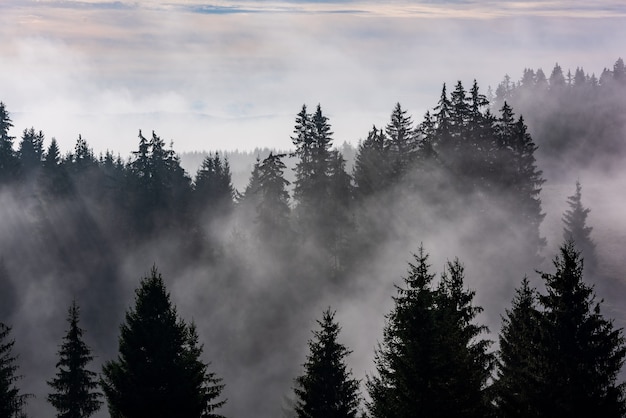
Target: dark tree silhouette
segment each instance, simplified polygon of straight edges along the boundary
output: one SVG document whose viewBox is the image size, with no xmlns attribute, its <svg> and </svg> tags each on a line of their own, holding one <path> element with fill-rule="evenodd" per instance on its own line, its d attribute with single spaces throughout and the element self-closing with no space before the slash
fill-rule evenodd
<svg viewBox="0 0 626 418">
<path fill-rule="evenodd" d="M 26 416 L 23 411 L 28 395 L 22 394 L 16 384 L 20 377 L 17 373 L 18 369 L 16 362 L 16 358 L 13 352 L 14 340 L 10 340 L 10 336 L 11 328 L 0 322 L 0 417 L 5 418 L 22 418 Z"/>
<path fill-rule="evenodd" d="M 334 319 L 335 313 L 328 309 L 323 314 L 322 321 L 317 321 L 321 329 L 313 332 L 315 338 L 309 341 L 309 353 L 304 364 L 304 374 L 296 379 L 295 393 L 297 398 L 295 408 L 298 418 L 353 418 L 357 416 L 360 401 L 359 390 L 359 382 L 352 378 L 351 372 L 347 370 L 345 359 L 351 352 L 336 340 L 341 329 Z"/>
<path fill-rule="evenodd" d="M 18 160 L 15 152 L 13 149 L 13 143 L 14 137 L 9 135 L 9 130 L 13 125 L 8 112 L 3 102 L 0 102 L 0 185 L 5 184 L 13 180 L 17 174 L 18 168 Z"/>
<path fill-rule="evenodd" d="M 84 330 L 79 327 L 79 308 L 74 300 L 69 309 L 67 321 L 69 326 L 60 349 L 56 376 L 48 383 L 53 390 L 48 396 L 48 401 L 57 409 L 57 418 L 85 418 L 91 416 L 99 410 L 102 403 L 100 399 L 102 395 L 96 391 L 98 385 L 97 374 L 86 367 L 93 359 L 90 349 L 83 340 L 83 334 Z"/>
<path fill-rule="evenodd" d="M 218 417 L 214 412 L 226 402 L 219 399 L 223 386 L 214 374 L 208 371 L 208 365 L 201 360 L 202 350 L 194 324 L 189 325 L 179 318 L 160 275 L 154 267 L 149 276 L 143 279 L 136 293 L 135 308 L 127 311 L 125 323 L 121 327 L 118 359 L 105 363 L 101 383 L 113 418 L 151 417 L 158 418 L 178 417 L 183 418 Z"/>
<path fill-rule="evenodd" d="M 481 309 L 472 305 L 474 292 L 463 289 L 463 268 L 458 261 L 449 262 L 437 288 L 432 283 L 434 275 L 429 272 L 428 256 L 421 247 L 415 257 L 416 264 L 410 264 L 409 276 L 404 279 L 405 287 L 398 287 L 394 310 L 388 315 L 383 340 L 376 353 L 377 376 L 368 378 L 367 387 L 372 400 L 368 406 L 373 417 L 417 417 L 484 416 L 489 412 L 488 401 L 485 390 L 493 363 L 492 355 L 486 352 L 490 342 L 478 338 L 487 328 L 472 323 Z"/>
<path fill-rule="evenodd" d="M 495 397 L 499 416 L 506 417 L 542 417 L 541 405 L 549 401 L 541 388 L 548 383 L 542 380 L 544 369 L 543 353 L 539 348 L 541 344 L 541 329 L 542 317 L 537 308 L 537 293 L 535 289 L 530 287 L 528 279 L 524 278 L 513 299 L 511 308 L 502 319 L 502 327 L 499 337 L 500 344 L 497 377 L 494 386 Z"/>
<path fill-rule="evenodd" d="M 542 324 L 544 335 L 542 346 L 546 360 L 544 364 L 545 384 L 540 387 L 550 401 L 543 406 L 542 416 L 587 416 L 620 417 L 626 412 L 626 404 L 624 396 L 625 383 L 617 383 L 617 379 L 626 355 L 626 347 L 621 329 L 616 329 L 611 321 L 604 318 L 600 311 L 600 303 L 596 302 L 593 289 L 583 281 L 583 260 L 572 242 L 567 242 L 560 247 L 560 253 L 554 260 L 555 274 L 543 273 L 542 277 L 547 289 L 547 294 L 538 297 L 544 310 L 544 320 Z"/>
<path fill-rule="evenodd" d="M 585 262 L 585 266 L 590 273 L 594 272 L 597 265 L 596 247 L 591 237 L 592 227 L 587 226 L 587 217 L 590 210 L 582 205 L 581 183 L 577 181 L 575 194 L 568 197 L 567 202 L 570 208 L 563 214 L 564 230 L 564 239 L 567 241 L 572 241 L 576 244 L 576 248 L 580 250 L 582 256 Z"/>
</svg>

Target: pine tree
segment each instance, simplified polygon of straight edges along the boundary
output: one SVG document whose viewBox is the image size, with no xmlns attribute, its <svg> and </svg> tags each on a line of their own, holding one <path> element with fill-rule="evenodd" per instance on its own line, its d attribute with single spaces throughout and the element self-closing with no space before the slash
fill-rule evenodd
<svg viewBox="0 0 626 418">
<path fill-rule="evenodd" d="M 537 307 L 538 296 L 536 290 L 530 287 L 527 277 L 522 280 L 521 287 L 516 290 L 511 309 L 506 311 L 506 315 L 502 320 L 502 327 L 499 337 L 499 348 L 498 368 L 496 380 L 494 387 L 498 416 L 507 417 L 542 417 L 541 406 L 549 401 L 541 388 L 548 383 L 542 379 L 544 371 L 544 353 L 540 350 L 542 334 L 541 335 L 542 317 Z"/>
<path fill-rule="evenodd" d="M 463 268 L 458 261 L 450 262 L 436 287 L 432 283 L 435 276 L 429 272 L 428 256 L 421 247 L 415 257 L 416 264 L 410 264 L 409 275 L 404 279 L 405 287 L 399 287 L 394 309 L 387 317 L 383 340 L 376 353 L 375 359 L 378 375 L 368 379 L 367 386 L 372 401 L 368 406 L 372 417 L 416 417 L 485 416 L 489 410 L 485 390 L 493 363 L 492 355 L 487 352 L 489 341 L 479 339 L 479 335 L 486 331 L 485 327 L 474 324 L 475 317 L 482 309 L 471 304 L 475 293 L 463 288 Z"/>
<path fill-rule="evenodd" d="M 390 174 L 396 179 L 402 176 L 414 159 L 417 148 L 417 142 L 415 138 L 413 124 L 411 117 L 406 110 L 401 107 L 400 103 L 397 103 L 392 112 L 390 121 L 385 128 L 386 137 L 385 138 L 385 148 L 388 159 L 387 163 L 390 164 Z"/>
<path fill-rule="evenodd" d="M 385 148 L 385 144 L 386 138 L 384 132 L 373 126 L 366 139 L 359 144 L 353 172 L 353 176 L 355 185 L 355 195 L 360 200 L 379 192 L 383 190 L 388 186 L 390 178 L 390 169 Z"/>
<path fill-rule="evenodd" d="M 99 410 L 102 404 L 100 400 L 101 394 L 96 391 L 98 384 L 95 372 L 87 369 L 87 365 L 93 360 L 90 349 L 83 340 L 83 334 L 84 330 L 79 327 L 79 308 L 74 300 L 69 309 L 67 321 L 69 325 L 64 341 L 60 348 L 57 374 L 48 384 L 54 391 L 48 395 L 48 401 L 57 409 L 57 418 L 83 418 L 91 416 Z"/>
<path fill-rule="evenodd" d="M 15 152 L 13 149 L 13 143 L 14 137 L 9 135 L 9 129 L 13 127 L 12 122 L 3 102 L 0 102 L 0 185 L 5 184 L 13 180 L 17 174 L 18 166 L 18 160 Z"/>
<path fill-rule="evenodd" d="M 258 228 L 259 236 L 264 243 L 276 249 L 286 250 L 290 244 L 288 238 L 290 234 L 289 215 L 290 217 L 289 196 L 287 189 L 289 183 L 284 177 L 285 164 L 281 161 L 285 154 L 271 154 L 258 165 L 257 195 L 256 215 L 255 219 Z"/>
<path fill-rule="evenodd" d="M 12 352 L 14 344 L 14 340 L 9 340 L 11 328 L 0 322 L 0 417 L 5 418 L 22 418 L 26 416 L 23 411 L 28 395 L 22 394 L 16 385 L 16 383 L 21 377 L 17 375 L 18 367 L 16 364 L 16 358 Z"/>
<path fill-rule="evenodd" d="M 229 164 L 227 159 L 222 160 L 217 152 L 212 157 L 207 155 L 196 175 L 194 187 L 194 192 L 196 209 L 199 214 L 209 217 L 223 216 L 230 213 L 234 206 L 234 189 L 232 185 L 232 177 Z"/>
<path fill-rule="evenodd" d="M 589 272 L 594 272 L 597 265 L 596 251 L 595 244 L 591 238 L 592 227 L 587 226 L 586 221 L 590 210 L 582 205 L 581 183 L 577 181 L 575 194 L 568 197 L 567 201 L 569 208 L 564 214 L 562 219 L 564 223 L 564 239 L 567 241 L 573 241 L 576 245 L 585 261 L 585 266 Z"/>
<path fill-rule="evenodd" d="M 345 363 L 345 358 L 351 353 L 346 347 L 337 341 L 340 327 L 334 320 L 335 313 L 328 309 L 323 314 L 322 321 L 317 321 L 321 328 L 319 331 L 313 331 L 314 339 L 309 341 L 309 354 L 304 365 L 304 374 L 296 379 L 295 393 L 297 398 L 295 408 L 298 418 L 353 418 L 357 416 L 360 399 L 358 388 L 360 383 L 353 378 Z"/>
<path fill-rule="evenodd" d="M 583 260 L 571 241 L 561 245 L 559 256 L 554 259 L 555 274 L 542 273 L 548 294 L 538 297 L 544 311 L 544 339 L 542 343 L 546 359 L 544 364 L 545 384 L 540 387 L 550 401 L 541 412 L 543 416 L 588 416 L 621 417 L 626 413 L 625 384 L 616 382 L 626 355 L 626 347 L 621 329 L 614 328 L 613 323 L 602 316 L 600 309 L 600 303 L 596 302 L 593 288 L 583 281 Z"/>
<path fill-rule="evenodd" d="M 121 327 L 118 359 L 105 363 L 101 383 L 113 418 L 137 418 L 141 417 L 166 418 L 176 417 L 185 418 L 218 417 L 214 411 L 225 403 L 219 399 L 223 386 L 213 372 L 208 372 L 208 365 L 201 360 L 202 351 L 194 324 L 189 325 L 179 318 L 167 292 L 161 276 L 154 267 L 148 277 L 144 278 L 136 292 L 135 308 L 127 311 L 125 323 Z"/>
<path fill-rule="evenodd" d="M 44 135 L 42 131 L 37 132 L 32 128 L 23 131 L 22 137 L 17 154 L 19 158 L 22 172 L 22 174 L 28 174 L 42 165 Z"/>
</svg>

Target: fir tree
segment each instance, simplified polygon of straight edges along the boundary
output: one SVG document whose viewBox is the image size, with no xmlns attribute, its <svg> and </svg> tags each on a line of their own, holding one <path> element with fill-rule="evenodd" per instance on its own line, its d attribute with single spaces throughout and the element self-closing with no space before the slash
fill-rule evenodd
<svg viewBox="0 0 626 418">
<path fill-rule="evenodd" d="M 353 378 L 345 363 L 345 359 L 351 352 L 336 340 L 341 329 L 334 319 L 335 313 L 328 309 L 323 314 L 322 321 L 317 321 L 321 328 L 319 331 L 313 331 L 314 339 L 309 341 L 309 354 L 304 365 L 304 374 L 296 379 L 295 393 L 297 398 L 295 408 L 298 418 L 353 418 L 357 416 L 360 399 L 358 390 L 359 382 Z"/>
<path fill-rule="evenodd" d="M 208 372 L 208 365 L 201 360 L 202 349 L 194 325 L 189 325 L 179 318 L 167 292 L 161 276 L 154 267 L 148 277 L 144 278 L 136 292 L 135 308 L 127 311 L 125 323 L 121 327 L 118 359 L 105 363 L 101 383 L 113 418 L 156 417 L 168 418 L 175 417 L 185 418 L 218 417 L 214 412 L 226 402 L 219 399 L 223 386 L 213 372 Z"/>
<path fill-rule="evenodd" d="M 79 327 L 79 308 L 74 300 L 69 309 L 67 321 L 70 324 L 59 352 L 58 370 L 55 378 L 48 382 L 49 386 L 55 391 L 48 395 L 48 401 L 57 409 L 57 418 L 85 418 L 91 416 L 99 410 L 102 403 L 99 398 L 103 395 L 96 391 L 98 384 L 95 372 L 87 369 L 87 365 L 93 360 L 90 349 L 83 340 L 83 334 L 84 330 Z"/>
<path fill-rule="evenodd" d="M 0 417 L 5 418 L 22 418 L 26 416 L 23 411 L 28 395 L 22 394 L 16 385 L 17 381 L 22 377 L 17 374 L 18 368 L 16 362 L 16 358 L 12 352 L 14 345 L 14 340 L 9 340 L 10 336 L 11 328 L 0 322 Z"/>
<path fill-rule="evenodd" d="M 554 259 L 555 274 L 542 273 L 548 294 L 539 297 L 544 313 L 542 349 L 547 359 L 544 364 L 545 382 L 540 388 L 550 402 L 543 405 L 542 416 L 587 416 L 622 417 L 626 410 L 626 403 L 624 395 L 625 384 L 616 382 L 626 355 L 626 347 L 621 329 L 616 329 L 611 321 L 604 318 L 600 310 L 600 303 L 596 302 L 594 290 L 583 281 L 583 260 L 571 241 L 561 245 L 559 256 Z"/>
<path fill-rule="evenodd" d="M 42 131 L 36 132 L 33 127 L 23 131 L 22 137 L 17 154 L 19 158 L 22 172 L 22 174 L 28 174 L 42 165 L 43 153 L 43 147 L 44 135 Z"/>
<path fill-rule="evenodd" d="M 521 287 L 516 290 L 511 309 L 506 311 L 506 315 L 502 320 L 502 327 L 499 337 L 499 352 L 497 378 L 494 387 L 498 415 L 504 417 L 542 417 L 541 406 L 550 401 L 542 389 L 548 383 L 543 379 L 544 367 L 544 353 L 540 350 L 541 344 L 541 336 L 542 317 L 537 307 L 537 293 L 535 289 L 530 287 L 527 277 L 522 280 Z"/>
<path fill-rule="evenodd" d="M 13 125 L 8 112 L 5 107 L 4 103 L 0 101 L 0 185 L 5 184 L 13 180 L 17 174 L 18 166 L 18 160 L 15 152 L 13 148 L 13 143 L 14 137 L 9 135 L 9 130 Z"/>
<path fill-rule="evenodd" d="M 290 228 L 289 221 L 290 212 L 289 201 L 289 195 L 286 188 L 290 184 L 284 177 L 284 171 L 286 167 L 282 161 L 284 155 L 269 153 L 271 154 L 258 165 L 257 194 L 256 219 L 259 235 L 263 242 L 277 249 L 287 250 L 288 240 Z"/>
<path fill-rule="evenodd" d="M 415 139 L 413 124 L 411 117 L 406 110 L 401 107 L 400 103 L 397 103 L 392 112 L 390 121 L 385 128 L 386 137 L 385 138 L 385 148 L 388 159 L 387 163 L 390 164 L 391 175 L 396 179 L 403 175 L 414 158 L 417 150 L 417 143 Z"/>
<path fill-rule="evenodd" d="M 221 158 L 217 152 L 212 157 L 207 155 L 196 175 L 194 187 L 194 192 L 196 209 L 198 213 L 209 217 L 222 216 L 228 214 L 232 211 L 234 204 L 234 189 L 232 185 L 232 177 L 228 160 Z"/>
<path fill-rule="evenodd" d="M 585 266 L 589 272 L 594 272 L 597 265 L 597 261 L 595 248 L 595 244 L 591 238 L 592 227 L 587 226 L 586 220 L 590 210 L 582 205 L 581 183 L 577 181 L 575 194 L 568 197 L 567 201 L 569 208 L 564 214 L 563 218 L 564 226 L 564 240 L 575 242 L 576 246 L 580 251 L 582 256 L 585 261 Z"/>
<path fill-rule="evenodd" d="M 404 279 L 405 287 L 398 287 L 394 310 L 388 315 L 382 343 L 377 350 L 375 359 L 378 375 L 368 379 L 367 386 L 372 401 L 368 406 L 373 417 L 417 417 L 484 416 L 489 412 L 488 399 L 485 390 L 493 363 L 492 355 L 487 352 L 489 341 L 479 339 L 479 335 L 486 331 L 485 327 L 474 324 L 475 317 L 482 309 L 471 304 L 475 293 L 463 288 L 463 268 L 458 261 L 449 262 L 438 286 L 433 285 L 434 275 L 429 272 L 428 256 L 421 247 L 415 258 L 416 264 L 410 264 L 409 276 Z"/>
<path fill-rule="evenodd" d="M 390 174 L 385 145 L 386 138 L 384 132 L 373 126 L 366 139 L 359 144 L 353 172 L 353 176 L 355 185 L 355 195 L 360 200 L 379 192 L 385 189 L 389 183 Z"/>
</svg>

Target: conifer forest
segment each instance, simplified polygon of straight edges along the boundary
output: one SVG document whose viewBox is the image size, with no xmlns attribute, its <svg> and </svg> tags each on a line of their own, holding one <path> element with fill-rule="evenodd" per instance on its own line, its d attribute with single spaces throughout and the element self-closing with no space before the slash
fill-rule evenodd
<svg viewBox="0 0 626 418">
<path fill-rule="evenodd" d="M 132 154 L 94 153 L 87 132 L 77 136 L 74 149 L 65 150 L 36 126 L 14 126 L 10 102 L 0 102 L 0 418 L 29 417 L 297 417 L 626 417 L 625 357 L 626 231 L 610 215 L 623 209 L 606 204 L 607 193 L 618 199 L 625 187 L 619 174 L 626 160 L 626 68 L 621 57 L 598 75 L 555 67 L 550 71 L 529 68 L 491 88 L 447 81 L 425 115 L 413 115 L 399 103 L 389 109 L 388 121 L 362 121 L 362 139 L 353 146 L 336 137 L 323 103 L 307 103 L 293 110 L 292 149 L 260 149 L 253 153 L 197 150 L 195 168 L 158 131 L 139 130 Z M 244 170 L 244 181 L 233 181 Z"/>
</svg>

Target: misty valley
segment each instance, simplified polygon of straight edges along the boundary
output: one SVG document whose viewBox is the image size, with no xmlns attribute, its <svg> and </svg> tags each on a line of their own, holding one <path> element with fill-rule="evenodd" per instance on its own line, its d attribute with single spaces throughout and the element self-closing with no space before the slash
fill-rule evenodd
<svg viewBox="0 0 626 418">
<path fill-rule="evenodd" d="M 621 58 L 597 77 L 579 68 L 565 73 L 558 63 L 547 77 L 543 70 L 525 69 L 517 82 L 506 76 L 494 91 L 482 92 L 479 83 L 444 85 L 432 108 L 418 121 L 399 102 L 381 127 L 363 120 L 364 137 L 357 145 L 336 146 L 331 121 L 320 104 L 295 110 L 291 150 L 260 150 L 254 153 L 217 151 L 180 154 L 157 132 L 139 131 L 135 151 L 125 158 L 110 151 L 97 156 L 81 134 L 73 150 L 65 151 L 35 128 L 13 127 L 10 103 L 0 103 L 0 417 L 48 416 L 77 417 L 441 417 L 626 416 L 626 397 L 624 379 L 626 301 L 626 224 L 623 217 L 624 163 L 626 155 L 626 69 Z"/>
</svg>

